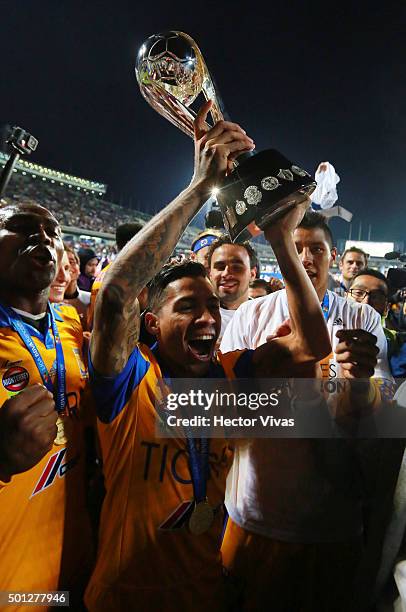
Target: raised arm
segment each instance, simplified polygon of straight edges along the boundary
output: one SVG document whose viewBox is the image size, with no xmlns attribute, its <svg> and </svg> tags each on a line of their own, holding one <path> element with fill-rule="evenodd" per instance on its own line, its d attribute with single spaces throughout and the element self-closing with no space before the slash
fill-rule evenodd
<svg viewBox="0 0 406 612">
<path fill-rule="evenodd" d="M 107 272 L 96 302 L 93 332 L 91 342 L 91 356 L 93 365 L 97 372 L 106 376 L 112 376 L 122 371 L 138 340 L 139 326 L 139 310 L 137 297 L 142 289 L 162 267 L 173 251 L 181 235 L 190 221 L 209 196 L 211 189 L 224 177 L 232 162 L 238 155 L 254 148 L 254 143 L 237 124 L 221 121 L 208 131 L 205 120 L 212 104 L 209 100 L 200 110 L 195 121 L 195 162 L 194 173 L 191 183 L 182 193 L 151 220 L 123 249 Z"/>
<path fill-rule="evenodd" d="M 301 220 L 309 204 L 309 199 L 304 196 L 303 202 L 298 205 L 277 222 L 265 229 L 265 236 L 272 246 L 285 282 L 290 318 L 291 333 L 274 339 L 256 349 L 254 357 L 258 376 L 291 376 L 296 372 L 294 369 L 289 371 L 285 368 L 315 363 L 323 358 L 331 352 L 331 345 L 329 335 L 317 294 L 299 258 L 293 238 L 293 232 Z"/>
</svg>

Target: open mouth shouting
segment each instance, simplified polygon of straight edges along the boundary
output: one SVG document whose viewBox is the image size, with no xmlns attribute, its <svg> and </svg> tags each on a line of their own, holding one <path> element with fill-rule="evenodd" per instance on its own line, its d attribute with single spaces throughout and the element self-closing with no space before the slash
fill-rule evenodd
<svg viewBox="0 0 406 612">
<path fill-rule="evenodd" d="M 217 335 L 214 333 L 207 334 L 201 334 L 187 340 L 188 349 L 194 358 L 202 362 L 209 361 L 212 357 L 214 353 L 216 343 Z"/>
</svg>

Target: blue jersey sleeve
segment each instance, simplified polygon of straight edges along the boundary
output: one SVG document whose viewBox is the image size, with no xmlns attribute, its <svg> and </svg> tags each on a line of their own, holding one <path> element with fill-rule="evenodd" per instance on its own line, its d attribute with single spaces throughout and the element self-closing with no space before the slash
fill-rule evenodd
<svg viewBox="0 0 406 612">
<path fill-rule="evenodd" d="M 143 356 L 137 346 L 132 352 L 123 370 L 115 376 L 111 377 L 102 376 L 95 371 L 91 359 L 89 350 L 89 361 L 88 365 L 90 382 L 96 406 L 97 417 L 105 424 L 111 423 L 121 412 L 129 400 L 132 393 L 141 382 L 148 371 L 150 364 Z"/>
</svg>

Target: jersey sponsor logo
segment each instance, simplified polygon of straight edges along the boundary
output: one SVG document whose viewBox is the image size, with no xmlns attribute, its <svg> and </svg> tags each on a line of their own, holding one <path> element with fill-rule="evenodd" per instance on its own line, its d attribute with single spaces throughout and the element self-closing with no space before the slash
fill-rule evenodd
<svg viewBox="0 0 406 612">
<path fill-rule="evenodd" d="M 54 484 L 57 477 L 62 478 L 71 469 L 76 465 L 79 459 L 78 455 L 63 463 L 67 450 L 65 447 L 51 456 L 48 461 L 46 466 L 41 475 L 30 497 L 32 497 L 48 488 Z"/>
<path fill-rule="evenodd" d="M 2 383 L 5 389 L 11 393 L 17 393 L 21 391 L 28 385 L 29 379 L 29 375 L 28 371 L 24 368 L 20 366 L 13 366 L 6 371 L 3 375 L 2 379 Z"/>
<path fill-rule="evenodd" d="M 143 476 L 144 481 L 155 480 L 160 483 L 164 482 L 165 478 L 172 478 L 181 485 L 191 485 L 192 481 L 190 476 L 189 465 L 189 457 L 186 449 L 171 446 L 167 444 L 161 444 L 143 440 L 140 445 L 145 449 Z M 230 459 L 228 456 L 229 446 L 224 446 L 221 451 L 221 455 L 215 452 L 209 452 L 209 470 L 208 479 L 219 477 L 222 471 L 228 469 Z"/>
</svg>

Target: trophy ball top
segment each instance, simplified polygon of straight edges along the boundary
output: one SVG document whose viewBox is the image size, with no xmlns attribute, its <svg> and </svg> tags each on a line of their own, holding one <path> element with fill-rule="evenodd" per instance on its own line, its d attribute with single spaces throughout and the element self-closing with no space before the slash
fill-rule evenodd
<svg viewBox="0 0 406 612">
<path fill-rule="evenodd" d="M 146 87 L 154 85 L 161 87 L 185 105 L 189 106 L 197 97 L 201 90 L 204 78 L 204 73 L 202 69 L 197 46 L 191 37 L 181 32 L 175 31 L 170 31 L 150 36 L 141 46 L 138 53 L 135 69 L 137 79 L 140 86 Z"/>
</svg>

